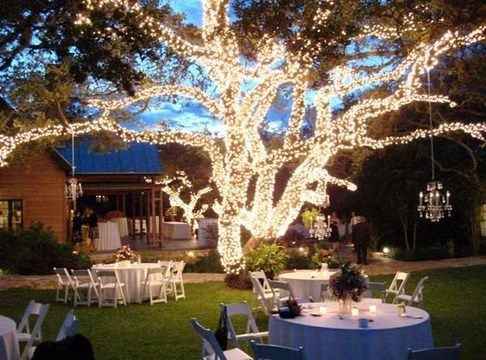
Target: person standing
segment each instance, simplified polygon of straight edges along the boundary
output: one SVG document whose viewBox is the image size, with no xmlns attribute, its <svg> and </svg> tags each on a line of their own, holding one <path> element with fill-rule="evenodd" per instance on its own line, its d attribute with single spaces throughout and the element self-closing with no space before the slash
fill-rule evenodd
<svg viewBox="0 0 486 360">
<path fill-rule="evenodd" d="M 353 243 L 355 244 L 357 256 L 357 263 L 366 265 L 368 264 L 367 259 L 367 252 L 370 241 L 370 228 L 366 218 L 361 216 L 355 225 L 353 225 L 352 234 Z"/>
</svg>

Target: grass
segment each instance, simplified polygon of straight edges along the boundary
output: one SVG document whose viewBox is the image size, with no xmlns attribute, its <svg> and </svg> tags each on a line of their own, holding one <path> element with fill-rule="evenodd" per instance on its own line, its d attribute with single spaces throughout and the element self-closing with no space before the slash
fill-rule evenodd
<svg viewBox="0 0 486 360">
<path fill-rule="evenodd" d="M 187 299 L 176 302 L 172 300 L 169 304 L 143 305 L 134 304 L 116 309 L 90 307 L 80 307 L 75 310 L 81 324 L 81 333 L 89 337 L 93 344 L 97 360 L 150 359 L 197 359 L 200 353 L 200 342 L 193 333 L 189 323 L 190 318 L 196 317 L 205 325 L 214 329 L 218 320 L 218 303 L 247 301 L 253 306 L 257 305 L 252 292 L 229 289 L 222 283 L 188 284 L 186 288 Z M 417 281 L 426 274 L 430 277 L 425 290 L 425 307 L 432 317 L 433 333 L 436 345 L 452 344 L 456 341 L 461 341 L 464 346 L 464 359 L 483 359 L 484 340 L 486 336 L 486 307 L 484 301 L 486 294 L 486 266 L 460 268 L 414 273 L 408 287 L 408 292 L 412 291 Z M 29 300 L 34 299 L 43 302 L 51 302 L 54 297 L 54 291 L 24 289 L 0 290 L 0 314 L 11 317 L 18 320 Z M 44 339 L 53 339 L 69 307 L 66 305 L 53 303 L 44 326 Z M 260 311 L 257 315 L 261 330 L 266 329 L 266 320 Z M 379 276 L 371 279 L 390 281 L 391 276 Z"/>
</svg>

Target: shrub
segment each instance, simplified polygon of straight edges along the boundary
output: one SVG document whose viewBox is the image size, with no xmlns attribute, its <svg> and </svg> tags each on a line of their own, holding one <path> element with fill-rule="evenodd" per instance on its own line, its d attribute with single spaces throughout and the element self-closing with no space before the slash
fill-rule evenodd
<svg viewBox="0 0 486 360">
<path fill-rule="evenodd" d="M 245 258 L 248 271 L 255 271 L 260 270 L 264 271 L 267 277 L 272 279 L 284 269 L 287 263 L 288 256 L 284 248 L 274 243 L 262 243 L 256 248 L 248 253 Z"/>
<path fill-rule="evenodd" d="M 0 268 L 7 270 L 8 272 L 26 275 L 37 274 L 39 275 L 52 273 L 52 267 L 66 267 L 70 269 L 76 269 L 89 267 L 91 265 L 88 257 L 84 255 L 80 255 L 73 253 L 73 247 L 68 244 L 61 244 L 57 242 L 54 234 L 48 229 L 44 229 L 43 224 L 34 224 L 30 228 L 17 231 L 0 230 Z"/>
<path fill-rule="evenodd" d="M 221 264 L 219 255 L 216 250 L 211 250 L 207 256 L 200 257 L 196 261 L 191 263 L 187 263 L 185 268 L 185 272 L 202 273 L 224 273 L 223 268 Z"/>
<path fill-rule="evenodd" d="M 286 268 L 289 269 L 310 269 L 314 267 L 314 265 L 309 256 L 304 255 L 296 252 L 291 252 L 289 255 L 287 262 Z"/>
<path fill-rule="evenodd" d="M 228 287 L 233 288 L 240 289 L 244 289 L 244 290 L 252 288 L 252 284 L 248 273 L 249 272 L 243 271 L 238 274 L 227 274 L 224 280 Z"/>
</svg>

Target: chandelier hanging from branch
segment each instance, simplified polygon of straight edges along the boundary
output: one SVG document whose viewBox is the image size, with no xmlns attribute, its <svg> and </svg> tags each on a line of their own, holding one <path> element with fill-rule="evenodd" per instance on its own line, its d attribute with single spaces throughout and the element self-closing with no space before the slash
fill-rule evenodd
<svg viewBox="0 0 486 360">
<path fill-rule="evenodd" d="M 452 206 L 450 203 L 450 192 L 444 189 L 443 184 L 439 181 L 435 180 L 435 168 L 434 147 L 433 136 L 431 133 L 430 138 L 431 160 L 431 165 L 432 181 L 427 183 L 425 191 L 421 191 L 419 194 L 419 201 L 418 210 L 420 217 L 424 217 L 431 222 L 438 222 L 447 216 L 450 217 L 452 212 Z M 429 113 L 429 124 L 431 130 L 433 128 L 432 117 L 432 106 L 430 100 L 428 101 Z M 427 67 L 428 94 L 430 97 L 431 88 L 430 73 L 430 69 Z"/>
<path fill-rule="evenodd" d="M 330 221 L 330 215 L 326 216 L 323 212 L 323 208 L 328 207 L 330 203 L 329 195 L 326 194 L 324 197 L 324 202 L 319 208 L 319 213 L 315 218 L 309 230 L 309 234 L 313 237 L 319 240 L 324 240 L 330 237 L 332 232 Z"/>
<path fill-rule="evenodd" d="M 75 168 L 74 151 L 75 153 L 74 144 L 74 130 L 71 137 L 71 151 L 72 149 L 71 158 L 71 177 L 68 178 L 65 185 L 65 195 L 67 199 L 73 201 L 73 210 L 76 210 L 76 203 L 78 198 L 82 196 L 83 192 L 81 183 L 79 181 L 75 176 Z"/>
</svg>

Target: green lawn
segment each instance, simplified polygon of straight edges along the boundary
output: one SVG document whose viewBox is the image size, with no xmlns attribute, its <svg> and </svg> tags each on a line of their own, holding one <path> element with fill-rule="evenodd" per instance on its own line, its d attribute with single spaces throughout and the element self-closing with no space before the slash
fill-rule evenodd
<svg viewBox="0 0 486 360">
<path fill-rule="evenodd" d="M 256 306 L 252 292 L 227 289 L 223 283 L 207 283 L 205 284 L 187 284 L 186 289 L 187 299 L 167 304 L 145 305 L 131 305 L 114 309 L 109 308 L 83 307 L 76 308 L 76 313 L 81 323 L 81 332 L 92 340 L 97 360 L 146 359 L 197 359 L 200 352 L 200 343 L 190 328 L 189 319 L 195 317 L 207 326 L 215 328 L 218 316 L 218 303 L 223 302 L 237 302 L 245 300 Z M 409 285 L 410 292 L 417 280 L 426 273 L 430 278 L 425 291 L 426 300 L 425 307 L 431 313 L 434 338 L 437 345 L 451 344 L 458 340 L 464 344 L 464 359 L 484 359 L 484 340 L 486 336 L 486 308 L 484 301 L 486 294 L 486 266 L 415 273 Z M 34 299 L 43 302 L 51 302 L 55 292 L 25 289 L 0 291 L 0 314 L 11 317 L 18 320 L 29 300 Z M 52 304 L 44 328 L 44 339 L 51 339 L 55 336 L 65 314 L 69 310 L 68 306 L 60 304 Z M 258 313 L 258 319 L 262 329 L 266 327 L 263 313 Z M 389 281 L 391 276 L 372 278 Z"/>
</svg>

